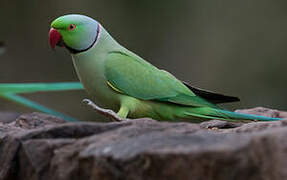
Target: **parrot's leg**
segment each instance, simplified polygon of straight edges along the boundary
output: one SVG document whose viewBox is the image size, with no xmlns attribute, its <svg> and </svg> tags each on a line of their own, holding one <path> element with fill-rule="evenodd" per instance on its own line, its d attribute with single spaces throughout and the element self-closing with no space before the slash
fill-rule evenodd
<svg viewBox="0 0 287 180">
<path fill-rule="evenodd" d="M 101 114 L 114 121 L 119 121 L 117 122 L 124 121 L 125 121 L 125 119 L 121 117 L 126 117 L 124 116 L 126 111 L 125 108 L 121 108 L 119 112 L 118 113 L 118 114 L 113 111 L 109 109 L 100 108 L 99 106 L 98 106 L 92 101 L 88 99 L 84 99 L 83 102 L 84 103 L 91 107 L 100 114 Z"/>
<path fill-rule="evenodd" d="M 117 114 L 118 116 L 124 119 L 126 119 L 129 112 L 129 109 L 125 106 L 121 106 L 121 107 Z"/>
</svg>

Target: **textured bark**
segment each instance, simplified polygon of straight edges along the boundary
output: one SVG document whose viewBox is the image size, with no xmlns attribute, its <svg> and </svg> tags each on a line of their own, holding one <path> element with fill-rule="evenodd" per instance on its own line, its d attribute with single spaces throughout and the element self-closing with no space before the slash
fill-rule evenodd
<svg viewBox="0 0 287 180">
<path fill-rule="evenodd" d="M 200 124 L 159 122 L 149 119 L 140 119 L 117 123 L 68 123 L 55 117 L 39 113 L 24 114 L 11 123 L 0 123 L 0 180 L 49 180 L 108 179 L 135 179 L 139 180 L 158 179 L 185 179 L 200 180 L 213 179 L 217 180 L 244 179 L 287 179 L 287 173 L 287 120 L 271 122 L 234 123 L 215 120 L 204 122 Z M 275 117 L 287 117 L 286 112 L 259 108 L 248 110 L 242 110 L 243 112 Z"/>
</svg>

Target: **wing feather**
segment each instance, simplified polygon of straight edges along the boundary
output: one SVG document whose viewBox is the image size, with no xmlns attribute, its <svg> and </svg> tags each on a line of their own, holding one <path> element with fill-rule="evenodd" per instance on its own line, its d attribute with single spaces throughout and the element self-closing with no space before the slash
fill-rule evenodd
<svg viewBox="0 0 287 180">
<path fill-rule="evenodd" d="M 182 105 L 191 106 L 209 106 L 216 107 L 213 104 L 208 102 L 196 95 L 187 87 L 184 84 L 169 73 L 163 70 L 157 68 L 135 55 L 115 51 L 108 54 L 105 60 L 105 75 L 109 83 L 114 87 L 127 95 L 135 97 L 139 99 L 146 100 L 154 100 L 173 103 Z"/>
<path fill-rule="evenodd" d="M 202 89 L 192 86 L 189 84 L 185 82 L 182 83 L 186 85 L 186 86 L 198 96 L 207 100 L 210 102 L 217 104 L 224 103 L 226 103 L 240 101 L 239 97 L 229 96 L 221 94 L 206 90 Z"/>
</svg>

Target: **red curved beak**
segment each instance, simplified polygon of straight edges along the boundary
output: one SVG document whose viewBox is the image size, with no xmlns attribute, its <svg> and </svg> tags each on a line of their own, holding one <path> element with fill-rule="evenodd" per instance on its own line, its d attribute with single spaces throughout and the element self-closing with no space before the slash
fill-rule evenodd
<svg viewBox="0 0 287 180">
<path fill-rule="evenodd" d="M 61 34 L 56 30 L 57 29 L 51 28 L 49 32 L 49 42 L 52 49 L 54 49 L 57 44 L 59 44 L 62 39 L 62 38 Z"/>
</svg>

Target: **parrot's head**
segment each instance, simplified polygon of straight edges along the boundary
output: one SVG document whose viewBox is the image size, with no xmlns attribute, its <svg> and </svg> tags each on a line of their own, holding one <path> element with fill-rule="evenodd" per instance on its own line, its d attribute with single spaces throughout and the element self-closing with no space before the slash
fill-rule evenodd
<svg viewBox="0 0 287 180">
<path fill-rule="evenodd" d="M 54 20 L 51 24 L 51 28 L 49 34 L 49 38 L 50 46 L 54 49 L 56 45 L 60 46 L 65 47 L 72 53 L 76 53 L 85 51 L 92 47 L 96 42 L 99 36 L 100 26 L 98 22 L 91 18 L 83 15 L 73 14 L 62 16 Z"/>
</svg>

